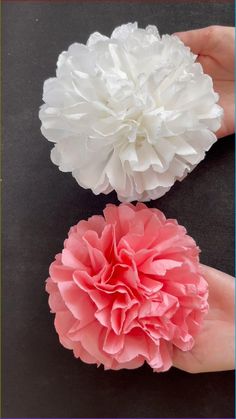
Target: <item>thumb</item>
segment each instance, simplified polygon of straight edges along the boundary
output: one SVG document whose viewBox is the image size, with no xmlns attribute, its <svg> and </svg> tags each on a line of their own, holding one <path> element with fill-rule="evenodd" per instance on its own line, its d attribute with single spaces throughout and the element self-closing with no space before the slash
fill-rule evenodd
<svg viewBox="0 0 236 419">
<path fill-rule="evenodd" d="M 214 29 L 213 31 L 214 26 L 183 32 L 178 32 L 173 35 L 178 36 L 183 43 L 190 48 L 193 53 L 199 55 L 207 55 L 209 54 L 211 50 L 212 36 Z"/>
</svg>

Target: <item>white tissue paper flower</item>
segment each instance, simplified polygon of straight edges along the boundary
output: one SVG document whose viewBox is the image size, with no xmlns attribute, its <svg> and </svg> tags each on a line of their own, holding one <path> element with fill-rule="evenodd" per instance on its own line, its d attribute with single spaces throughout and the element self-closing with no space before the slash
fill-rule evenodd
<svg viewBox="0 0 236 419">
<path fill-rule="evenodd" d="M 40 109 L 41 129 L 44 136 L 55 144 L 51 154 L 52 161 L 64 172 L 71 172 L 79 184 L 85 188 L 89 188 L 96 194 L 116 191 L 121 201 L 148 200 L 157 198 L 165 194 L 177 180 L 182 180 L 204 157 L 206 152 L 216 140 L 214 132 L 219 129 L 223 109 L 216 104 L 219 95 L 214 92 L 211 77 L 203 73 L 201 65 L 195 61 L 197 57 L 176 36 L 168 35 L 160 36 L 155 26 L 147 26 L 145 30 L 138 28 L 137 23 L 128 23 L 115 29 L 110 38 L 95 31 L 89 38 L 86 45 L 75 43 L 71 45 L 67 51 L 60 54 L 57 64 L 56 77 L 47 79 L 44 84 L 43 101 L 45 102 Z"/>
</svg>

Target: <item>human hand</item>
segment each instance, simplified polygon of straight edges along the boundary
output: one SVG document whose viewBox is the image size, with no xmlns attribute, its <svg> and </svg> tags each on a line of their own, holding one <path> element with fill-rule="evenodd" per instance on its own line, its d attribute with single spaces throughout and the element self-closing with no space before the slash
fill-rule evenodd
<svg viewBox="0 0 236 419">
<path fill-rule="evenodd" d="M 220 95 L 219 104 L 224 110 L 224 114 L 221 127 L 216 134 L 218 138 L 220 138 L 234 133 L 234 78 L 234 43 L 235 39 L 234 32 L 234 28 L 230 27 L 216 26 L 210 26 L 205 28 L 183 32 L 174 33 L 184 42 L 185 45 L 189 46 L 193 53 L 199 55 L 197 60 L 202 65 L 204 72 L 210 75 L 213 80 L 214 90 Z"/>
<path fill-rule="evenodd" d="M 213 268 L 201 265 L 202 273 L 209 285 L 209 311 L 203 322 L 202 328 L 195 341 L 195 345 L 191 351 L 184 352 L 176 348 L 174 350 L 173 360 L 174 366 L 187 372 L 194 373 L 220 371 L 234 369 L 234 293 L 235 287 L 234 278 Z"/>
</svg>

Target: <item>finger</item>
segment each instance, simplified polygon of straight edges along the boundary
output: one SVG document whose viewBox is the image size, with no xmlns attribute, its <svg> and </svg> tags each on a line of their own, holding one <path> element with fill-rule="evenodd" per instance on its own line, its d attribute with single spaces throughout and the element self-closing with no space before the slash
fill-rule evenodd
<svg viewBox="0 0 236 419">
<path fill-rule="evenodd" d="M 177 368 L 190 373 L 199 373 L 231 370 L 235 368 L 234 349 L 235 335 L 233 322 L 230 326 L 226 323 L 222 322 L 222 328 L 218 327 L 218 328 L 211 327 L 203 329 L 197 336 L 195 345 L 191 351 L 184 352 L 174 346 L 173 359 L 173 365 Z"/>
<path fill-rule="evenodd" d="M 178 32 L 174 34 L 174 35 L 178 36 L 185 45 L 189 46 L 193 53 L 194 53 L 198 55 L 206 55 L 210 53 L 212 49 L 212 40 L 214 36 L 215 31 L 214 26 L 209 26 L 209 27 L 183 32 Z"/>
<path fill-rule="evenodd" d="M 210 284 L 215 285 L 214 283 L 217 282 L 218 286 L 223 286 L 225 285 L 225 281 L 227 281 L 227 285 L 231 287 L 234 287 L 234 281 L 235 281 L 234 277 L 231 276 L 214 268 L 201 264 L 201 271 L 203 275 L 204 276 L 205 276 Z"/>
<path fill-rule="evenodd" d="M 234 311 L 234 301 L 235 285 L 235 281 L 234 277 L 215 269 L 201 264 L 201 272 L 203 276 L 206 280 L 208 284 L 209 288 L 209 305 L 213 301 L 225 305 L 228 311 Z"/>
</svg>

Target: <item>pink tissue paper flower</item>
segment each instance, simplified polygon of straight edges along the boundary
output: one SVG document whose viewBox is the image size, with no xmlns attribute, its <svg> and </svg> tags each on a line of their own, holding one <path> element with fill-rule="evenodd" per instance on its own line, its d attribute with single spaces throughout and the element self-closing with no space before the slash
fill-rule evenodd
<svg viewBox="0 0 236 419">
<path fill-rule="evenodd" d="M 167 371 L 172 365 L 173 348 L 176 347 L 183 351 L 191 350 L 194 345 L 194 337 L 198 332 L 208 308 L 208 290 L 207 283 L 201 275 L 199 261 L 199 249 L 193 239 L 186 234 L 186 229 L 178 224 L 176 220 L 166 219 L 163 213 L 156 209 L 150 209 L 143 204 L 139 203 L 135 206 L 131 204 L 107 205 L 104 211 L 104 216 L 93 216 L 86 221 L 81 221 L 70 229 L 61 254 L 57 255 L 50 267 L 50 276 L 46 283 L 46 289 L 49 294 L 49 303 L 51 310 L 55 315 L 55 327 L 62 345 L 72 350 L 76 357 L 89 364 L 103 364 L 106 369 L 138 368 L 146 361 L 154 371 Z"/>
</svg>

